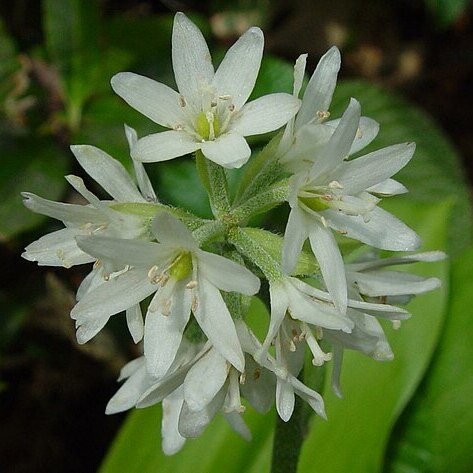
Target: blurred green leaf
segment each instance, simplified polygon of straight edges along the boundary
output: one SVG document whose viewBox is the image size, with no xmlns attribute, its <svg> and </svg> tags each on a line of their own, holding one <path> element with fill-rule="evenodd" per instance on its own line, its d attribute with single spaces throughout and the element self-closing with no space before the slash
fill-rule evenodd
<svg viewBox="0 0 473 473">
<path fill-rule="evenodd" d="M 423 112 L 399 97 L 380 88 L 362 81 L 340 82 L 337 88 L 333 103 L 334 117 L 341 115 L 343 108 L 347 106 L 350 97 L 355 97 L 362 104 L 362 114 L 378 121 L 381 126 L 379 134 L 374 141 L 363 153 L 401 142 L 416 142 L 417 147 L 413 160 L 394 177 L 409 188 L 408 199 L 428 203 L 441 202 L 449 198 L 454 199 L 454 207 L 452 211 L 452 222 L 448 229 L 449 252 L 456 255 L 471 244 L 473 232 L 473 213 L 469 192 L 461 162 L 454 148 L 432 119 Z"/>
<path fill-rule="evenodd" d="M 471 355 L 471 341 L 473 337 L 473 326 L 471 322 L 471 297 L 473 293 L 473 247 L 466 251 L 452 264 L 450 303 L 440 342 L 430 368 L 425 379 L 406 412 L 399 420 L 398 425 L 393 434 L 385 471 L 391 473 L 470 473 L 473 469 L 473 359 Z"/>
<path fill-rule="evenodd" d="M 270 93 L 284 92 L 292 94 L 293 86 L 293 65 L 283 60 L 269 55 L 264 55 L 261 66 L 255 86 L 249 100 L 251 100 Z"/>
<path fill-rule="evenodd" d="M 444 283 L 442 288 L 431 293 L 417 297 L 408 307 L 413 316 L 398 332 L 387 326 L 386 332 L 396 358 L 392 362 L 380 363 L 355 352 L 346 351 L 342 371 L 341 384 L 345 397 L 342 401 L 334 396 L 328 383 L 324 391 L 328 421 L 314 418 L 311 431 L 303 447 L 298 473 L 338 473 L 342 472 L 359 473 L 377 473 L 381 469 L 385 448 L 394 423 L 413 394 L 425 372 L 440 336 L 447 299 L 447 278 L 448 262 L 444 261 L 433 264 L 416 264 L 412 270 L 417 274 L 439 277 Z M 447 224 L 451 205 L 447 203 L 432 205 L 409 203 L 402 198 L 389 204 L 389 209 L 416 229 L 424 240 L 423 249 L 445 249 Z"/>
<path fill-rule="evenodd" d="M 471 7 L 471 0 L 425 0 L 426 5 L 431 11 L 434 16 L 436 21 L 440 26 L 445 27 L 449 25 L 455 21 L 468 7 Z"/>
<path fill-rule="evenodd" d="M 64 176 L 68 168 L 68 157 L 64 150 L 55 145 L 52 141 L 36 138 L 14 138 L 6 136 L 0 136 L 0 154 L 2 162 L 2 172 L 0 176 L 0 189 L 2 197 L 0 204 L 0 240 L 9 239 L 21 232 L 32 228 L 45 218 L 24 208 L 20 193 L 24 191 L 35 193 L 43 197 L 55 200 L 59 199 L 65 188 L 66 184 Z"/>
<path fill-rule="evenodd" d="M 207 473 L 214 472 L 237 473 L 258 473 L 269 471 L 274 412 L 262 416 L 249 407 L 243 416 L 253 435 L 252 442 L 246 442 L 234 432 L 220 414 L 212 422 L 203 435 L 197 439 L 189 439 L 182 450 L 174 456 L 168 457 L 162 453 L 160 431 L 161 405 L 141 410 L 131 412 L 115 440 L 99 472 L 106 473 L 138 472 L 143 473 Z M 248 317 L 257 332 L 261 332 L 263 328 L 261 321 L 267 322 L 267 314 L 262 303 L 254 298 Z"/>
</svg>

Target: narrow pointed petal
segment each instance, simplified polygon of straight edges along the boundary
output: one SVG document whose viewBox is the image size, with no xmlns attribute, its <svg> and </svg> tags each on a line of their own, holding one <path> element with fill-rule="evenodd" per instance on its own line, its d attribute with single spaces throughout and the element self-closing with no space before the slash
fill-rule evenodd
<svg viewBox="0 0 473 473">
<path fill-rule="evenodd" d="M 180 247 L 192 250 L 198 250 L 198 244 L 194 239 L 190 230 L 186 226 L 186 225 L 168 212 L 160 212 L 154 219 L 152 225 L 152 232 L 160 243 L 169 247 Z"/>
<path fill-rule="evenodd" d="M 329 226 L 345 235 L 377 248 L 395 251 L 412 251 L 418 248 L 421 243 L 419 236 L 402 222 L 392 215 L 376 206 L 369 214 L 370 219 L 368 222 L 364 222 L 362 217 L 356 216 L 346 216 L 330 210 L 323 211 Z"/>
<path fill-rule="evenodd" d="M 340 51 L 335 47 L 331 47 L 321 58 L 308 84 L 303 97 L 303 103 L 296 119 L 295 126 L 296 131 L 297 130 L 317 116 L 317 112 L 323 112 L 328 111 L 336 84 L 337 78 L 341 63 Z"/>
<path fill-rule="evenodd" d="M 425 278 L 412 274 L 394 271 L 384 271 L 372 271 L 364 273 L 357 273 L 353 275 L 354 280 L 361 294 L 364 294 L 372 297 L 396 295 L 415 294 L 419 294 L 436 289 L 441 285 L 440 281 L 436 278 Z"/>
<path fill-rule="evenodd" d="M 288 275 L 290 275 L 296 266 L 299 257 L 302 250 L 303 243 L 308 238 L 308 233 L 305 225 L 305 221 L 297 205 L 291 209 L 287 223 L 284 237 L 282 253 L 282 267 L 284 272 Z"/>
<path fill-rule="evenodd" d="M 93 146 L 87 145 L 74 145 L 70 148 L 79 163 L 88 174 L 105 190 L 118 202 L 143 202 L 144 200 L 127 172 L 120 162 L 114 159 L 103 151 Z"/>
<path fill-rule="evenodd" d="M 288 94 L 282 93 L 276 93 L 261 97 L 246 104 L 234 119 L 231 125 L 231 130 L 243 136 L 256 135 L 266 133 L 278 129 L 287 123 L 298 111 L 300 104 L 300 100 Z"/>
<path fill-rule="evenodd" d="M 112 414 L 124 411 L 134 407 L 142 392 L 146 385 L 146 371 L 143 367 L 134 373 L 124 384 L 110 400 L 106 407 L 106 414 Z"/>
<path fill-rule="evenodd" d="M 162 401 L 163 412 L 161 429 L 162 433 L 162 448 L 165 455 L 173 455 L 181 449 L 185 443 L 186 439 L 182 437 L 178 430 L 179 417 L 183 406 L 183 400 L 182 387 L 177 389 Z"/>
<path fill-rule="evenodd" d="M 294 389 L 290 383 L 282 379 L 278 378 L 276 388 L 276 408 L 280 418 L 285 422 L 288 422 L 291 417 L 294 410 L 295 400 Z"/>
<path fill-rule="evenodd" d="M 65 222 L 70 223 L 82 224 L 95 222 L 103 216 L 98 211 L 90 206 L 63 203 L 51 201 L 27 192 L 22 193 L 24 206 L 34 212 Z"/>
<path fill-rule="evenodd" d="M 78 344 L 85 344 L 98 334 L 106 324 L 110 317 L 106 316 L 101 318 L 84 322 L 79 325 L 76 332 L 76 336 Z"/>
<path fill-rule="evenodd" d="M 386 179 L 386 180 L 377 184 L 366 189 L 369 193 L 379 194 L 383 196 L 389 196 L 403 194 L 408 192 L 408 189 L 402 184 L 393 179 Z"/>
<path fill-rule="evenodd" d="M 250 147 L 246 141 L 240 134 L 232 133 L 231 132 L 220 136 L 216 140 L 203 142 L 200 146 L 201 150 L 205 157 L 222 166 L 228 168 L 239 168 L 247 162 L 251 153 Z"/>
<path fill-rule="evenodd" d="M 224 386 L 209 404 L 205 408 L 200 411 L 191 411 L 185 402 L 184 403 L 180 414 L 178 428 L 180 434 L 186 438 L 194 438 L 200 436 L 221 408 L 224 402 L 226 391 Z"/>
<path fill-rule="evenodd" d="M 301 54 L 297 59 L 294 66 L 294 70 L 293 77 L 294 75 L 293 90 L 293 96 L 298 97 L 303 84 L 306 66 L 308 54 Z"/>
<path fill-rule="evenodd" d="M 184 131 L 173 130 L 149 135 L 138 140 L 131 152 L 132 158 L 142 162 L 158 162 L 170 160 L 193 152 L 200 148 L 200 144 L 190 135 Z"/>
<path fill-rule="evenodd" d="M 60 266 L 69 268 L 75 265 L 93 262 L 95 258 L 80 249 L 77 245 L 75 238 L 81 231 L 76 228 L 65 228 L 46 235 L 37 240 L 26 247 L 22 257 L 27 260 L 36 262 L 41 266 Z"/>
<path fill-rule="evenodd" d="M 226 359 L 240 372 L 244 372 L 244 358 L 233 320 L 218 289 L 205 279 L 199 277 L 197 287 L 198 297 L 196 306 L 194 309 L 194 315 L 201 328 L 215 348 Z"/>
<path fill-rule="evenodd" d="M 199 411 L 205 408 L 213 399 L 223 386 L 228 376 L 228 371 L 230 367 L 226 360 L 219 354 L 217 350 L 213 349 L 201 358 L 189 371 L 184 382 L 184 398 L 187 405 L 191 411 Z"/>
<path fill-rule="evenodd" d="M 289 304 L 288 298 L 284 281 L 279 281 L 270 283 L 270 301 L 271 307 L 270 322 L 267 334 L 263 344 L 259 351 L 263 360 L 273 340 L 276 336 L 284 318 Z"/>
<path fill-rule="evenodd" d="M 179 105 L 179 94 L 167 86 L 143 76 L 129 72 L 121 72 L 112 77 L 111 84 L 114 91 L 121 97 L 132 107 L 156 123 L 167 128 L 173 128 L 182 122 L 183 118 L 183 113 L 182 109 Z"/>
<path fill-rule="evenodd" d="M 356 194 L 384 181 L 396 173 L 408 163 L 414 154 L 415 148 L 415 143 L 405 143 L 387 147 L 368 154 L 359 158 L 344 163 L 338 168 L 333 176 L 343 187 L 344 194 Z"/>
<path fill-rule="evenodd" d="M 348 155 L 353 155 L 370 144 L 376 137 L 379 131 L 379 124 L 374 120 L 370 118 L 366 117 L 361 117 L 359 123 L 358 129 Z M 331 128 L 336 129 L 340 122 L 340 119 L 334 119 L 336 120 L 331 120 L 325 123 L 326 126 Z"/>
<path fill-rule="evenodd" d="M 181 343 L 184 330 L 189 320 L 191 308 L 191 296 L 190 291 L 185 288 L 185 281 L 180 281 L 176 285 L 170 299 L 166 293 L 166 287 L 161 288 L 156 294 L 150 304 L 146 318 L 145 328 L 144 351 L 148 370 L 154 377 L 159 378 L 163 377 L 169 369 L 175 358 L 177 352 Z M 167 312 L 166 305 L 170 302 L 169 312 Z"/>
<path fill-rule="evenodd" d="M 135 344 L 139 342 L 143 338 L 144 332 L 144 326 L 142 314 L 141 309 L 139 303 L 126 310 L 126 315 L 127 325 L 131 335 Z"/>
<path fill-rule="evenodd" d="M 232 429 L 247 441 L 251 441 L 252 437 L 251 432 L 241 415 L 237 412 L 229 412 L 224 414 L 224 416 L 227 421 Z"/>
<path fill-rule="evenodd" d="M 260 287 L 260 281 L 253 273 L 243 266 L 232 261 L 222 256 L 207 252 L 198 251 L 199 265 L 199 270 L 201 275 L 208 280 L 216 287 L 227 292 L 235 291 L 247 295 L 253 295 L 257 293 Z"/>
<path fill-rule="evenodd" d="M 260 66 L 262 57 L 264 42 L 263 32 L 258 27 L 252 27 L 236 41 L 236 42 L 227 52 L 216 72 L 213 80 L 213 84 L 217 90 L 219 95 L 231 95 L 230 101 L 238 109 L 246 102 L 254 87 Z"/>
<path fill-rule="evenodd" d="M 296 378 L 291 376 L 290 381 L 295 391 L 295 393 L 308 403 L 320 417 L 326 419 L 326 417 L 323 399 L 321 395 L 315 391 L 309 388 Z"/>
<path fill-rule="evenodd" d="M 140 357 L 132 360 L 126 364 L 121 368 L 119 376 L 117 381 L 120 382 L 128 378 L 141 368 L 144 364 L 144 357 L 142 356 Z"/>
<path fill-rule="evenodd" d="M 324 176 L 332 171 L 348 156 L 359 126 L 360 116 L 360 103 L 352 98 L 349 105 L 343 115 L 338 126 L 333 133 L 323 151 L 319 156 L 312 169 L 311 173 L 311 177 L 315 179 L 320 176 Z"/>
<path fill-rule="evenodd" d="M 76 238 L 79 248 L 98 259 L 106 260 L 119 266 L 130 265 L 140 268 L 150 268 L 154 265 L 160 265 L 162 261 L 168 258 L 172 253 L 169 248 L 165 248 L 157 243 L 138 240 L 129 240 L 97 236 L 80 236 Z"/>
<path fill-rule="evenodd" d="M 76 300 L 78 301 L 87 293 L 93 290 L 103 283 L 104 281 L 103 277 L 102 268 L 93 269 L 82 281 L 77 290 L 76 295 Z"/>
<path fill-rule="evenodd" d="M 147 276 L 147 271 L 139 270 L 130 270 L 120 276 L 102 284 L 96 289 L 86 294 L 76 305 L 71 312 L 71 318 L 78 320 L 87 320 L 100 319 L 107 315 L 111 316 L 124 310 L 141 301 L 151 294 L 156 290 L 156 285 L 150 283 Z"/>
<path fill-rule="evenodd" d="M 347 306 L 347 286 L 343 261 L 338 245 L 331 230 L 318 223 L 314 223 L 310 229 L 309 238 L 312 250 L 319 264 L 326 287 L 331 296 L 336 307 L 341 313 L 345 313 Z"/>
<path fill-rule="evenodd" d="M 214 71 L 209 50 L 205 40 L 202 34 L 195 24 L 188 19 L 183 13 L 178 12 L 175 16 L 172 37 L 172 62 L 176 81 L 179 91 L 184 97 L 186 101 L 196 108 L 198 108 L 199 89 L 211 84 L 214 75 Z"/>
</svg>

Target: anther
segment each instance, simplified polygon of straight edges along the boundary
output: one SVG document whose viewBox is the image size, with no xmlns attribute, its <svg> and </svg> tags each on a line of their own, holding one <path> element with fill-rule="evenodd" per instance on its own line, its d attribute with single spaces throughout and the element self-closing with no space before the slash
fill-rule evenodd
<svg viewBox="0 0 473 473">
<path fill-rule="evenodd" d="M 179 95 L 179 100 L 178 98 L 179 106 L 183 108 L 186 106 L 186 102 L 184 97 L 181 95 Z"/>
<path fill-rule="evenodd" d="M 186 284 L 186 288 L 189 289 L 194 289 L 198 284 L 196 280 L 191 280 L 190 282 Z"/>
<path fill-rule="evenodd" d="M 240 374 L 239 379 L 239 383 L 243 385 L 244 383 L 245 385 L 246 379 L 246 372 L 244 372 Z"/>
</svg>

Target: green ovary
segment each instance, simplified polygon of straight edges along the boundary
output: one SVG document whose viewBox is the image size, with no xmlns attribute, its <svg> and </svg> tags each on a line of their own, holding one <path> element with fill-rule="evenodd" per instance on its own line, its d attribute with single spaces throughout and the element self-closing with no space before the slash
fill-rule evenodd
<svg viewBox="0 0 473 473">
<path fill-rule="evenodd" d="M 179 255 L 174 261 L 168 270 L 169 276 L 173 278 L 178 281 L 182 280 L 188 276 L 191 272 L 193 267 L 192 264 L 192 258 L 190 252 L 184 252 Z"/>
<path fill-rule="evenodd" d="M 196 130 L 199 135 L 205 140 L 213 139 L 218 135 L 219 131 L 219 122 L 217 116 L 213 113 L 211 113 L 212 117 L 213 117 L 213 121 L 209 120 L 206 113 L 202 112 L 197 116 L 196 125 Z M 212 134 L 212 127 L 213 129 L 213 137 Z"/>
<path fill-rule="evenodd" d="M 324 199 L 320 197 L 299 197 L 299 200 L 304 204 L 311 209 L 315 211 L 322 211 L 327 209 L 330 208 L 330 207 Z"/>
</svg>

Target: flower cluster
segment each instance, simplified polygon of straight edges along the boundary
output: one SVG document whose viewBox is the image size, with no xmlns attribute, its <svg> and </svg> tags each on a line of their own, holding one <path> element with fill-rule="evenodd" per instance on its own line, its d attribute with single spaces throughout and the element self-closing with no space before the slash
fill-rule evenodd
<svg viewBox="0 0 473 473">
<path fill-rule="evenodd" d="M 331 361 L 333 390 L 341 395 L 339 379 L 344 349 L 356 350 L 377 360 L 389 360 L 394 357 L 379 319 L 390 319 L 395 327 L 411 315 L 404 306 L 413 296 L 439 287 L 437 278 L 424 278 L 385 267 L 420 261 L 435 261 L 445 257 L 441 252 L 409 253 L 380 259 L 379 250 L 411 252 L 421 245 L 417 233 L 378 206 L 381 198 L 407 192 L 392 176 L 409 162 L 415 150 L 412 143 L 398 144 L 360 156 L 359 152 L 376 138 L 378 123 L 360 115 L 360 104 L 353 98 L 340 119 L 329 120 L 329 109 L 340 66 L 340 52 L 334 47 L 323 56 L 300 98 L 305 72 L 306 54 L 299 57 L 294 68 L 294 94 L 276 93 L 248 102 L 258 74 L 263 52 L 263 34 L 259 28 L 251 28 L 232 46 L 215 72 L 202 33 L 182 12 L 175 16 L 172 40 L 172 60 L 178 91 L 131 72 L 121 73 L 112 78 L 112 87 L 127 103 L 158 124 L 171 129 L 138 139 L 135 130 L 125 127 L 137 184 L 120 163 L 98 148 L 84 145 L 71 148 L 81 166 L 112 198 L 104 202 L 89 191 L 78 176 L 66 176 L 67 181 L 88 201 L 86 205 L 56 203 L 25 192 L 25 205 L 31 210 L 62 221 L 65 228 L 47 235 L 27 247 L 23 257 L 40 265 L 69 267 L 92 262 L 94 266 L 77 290 L 77 302 L 70 315 L 76 321 L 78 343 L 86 343 L 106 325 L 111 316 L 124 312 L 134 343 L 143 342 L 143 356 L 125 365 L 119 378 L 126 381 L 107 405 L 107 414 L 163 402 L 163 449 L 168 455 L 179 451 L 187 438 L 199 436 L 218 412 L 222 412 L 232 428 L 248 439 L 251 435 L 242 417 L 245 407 L 242 397 L 259 412 L 266 412 L 275 401 L 278 414 L 285 422 L 291 418 L 296 395 L 307 401 L 318 415 L 325 416 L 322 396 L 303 382 L 302 372 L 307 354 L 317 368 Z M 173 159 L 194 152 L 197 168 L 208 194 L 215 220 L 205 220 L 159 201 L 141 163 Z M 282 129 L 255 158 L 261 164 L 248 169 L 243 185 L 233 201 L 228 193 L 225 168 L 242 167 L 252 155 L 245 137 Z M 246 319 L 250 298 L 260 292 L 261 278 L 269 288 L 268 303 L 270 318 L 266 337 L 257 339 Z M 266 230 L 247 226 L 251 216 L 286 203 L 291 207 L 284 238 Z M 338 242 L 346 237 L 362 243 L 354 254 L 342 253 Z"/>
</svg>

